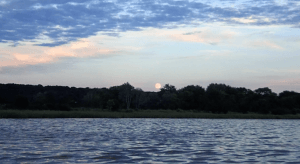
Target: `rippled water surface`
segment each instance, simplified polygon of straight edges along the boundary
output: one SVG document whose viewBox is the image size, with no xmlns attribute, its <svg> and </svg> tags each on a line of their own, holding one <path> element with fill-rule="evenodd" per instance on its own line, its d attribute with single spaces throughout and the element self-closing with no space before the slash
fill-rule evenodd
<svg viewBox="0 0 300 164">
<path fill-rule="evenodd" d="M 0 163 L 110 163 L 242 163 L 300 163 L 300 120 L 258 120 L 216 119 L 0 119 Z"/>
</svg>

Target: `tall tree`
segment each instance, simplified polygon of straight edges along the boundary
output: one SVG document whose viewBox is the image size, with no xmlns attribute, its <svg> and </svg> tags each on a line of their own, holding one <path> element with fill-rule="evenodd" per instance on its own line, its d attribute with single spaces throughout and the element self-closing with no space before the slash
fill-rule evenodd
<svg viewBox="0 0 300 164">
<path fill-rule="evenodd" d="M 130 108 L 131 100 L 132 100 L 134 87 L 127 82 L 127 83 L 122 84 L 119 88 L 120 90 L 119 95 L 119 99 L 120 99 L 124 102 L 126 103 L 126 108 L 128 109 Z"/>
<path fill-rule="evenodd" d="M 145 94 L 141 88 L 137 88 L 133 90 L 135 98 L 135 105 L 136 109 L 139 109 L 142 101 L 143 101 L 144 98 L 145 100 Z"/>
<path fill-rule="evenodd" d="M 178 90 L 178 97 L 180 101 L 180 108 L 185 109 L 202 109 L 204 105 L 204 101 L 205 89 L 200 86 L 199 86 L 190 85 Z"/>
</svg>

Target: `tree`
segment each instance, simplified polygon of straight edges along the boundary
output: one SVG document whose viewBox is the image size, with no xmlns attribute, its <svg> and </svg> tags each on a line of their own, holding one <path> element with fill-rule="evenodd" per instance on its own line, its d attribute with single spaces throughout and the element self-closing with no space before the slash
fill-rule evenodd
<svg viewBox="0 0 300 164">
<path fill-rule="evenodd" d="M 179 104 L 177 96 L 177 91 L 175 87 L 175 86 L 167 84 L 166 83 L 164 87 L 160 89 L 160 93 L 159 91 L 158 94 L 161 100 L 161 106 L 165 109 L 174 109 L 178 108 L 178 104 Z"/>
<path fill-rule="evenodd" d="M 178 91 L 178 96 L 180 103 L 180 108 L 185 109 L 202 109 L 204 105 L 204 101 L 203 100 L 205 93 L 205 89 L 200 86 L 189 85 L 189 86 L 183 88 L 179 90 Z"/>
<path fill-rule="evenodd" d="M 272 92 L 272 90 L 267 87 L 263 87 L 265 88 L 259 88 L 253 91 L 256 93 L 260 95 L 276 95 L 276 93 Z"/>
<path fill-rule="evenodd" d="M 22 109 L 24 109 L 28 107 L 29 103 L 27 97 L 19 95 L 16 97 L 15 103 L 16 107 Z"/>
<path fill-rule="evenodd" d="M 173 93 L 171 93 L 169 91 L 165 92 L 162 96 L 162 102 L 161 102 L 163 107 L 166 109 L 176 109 L 178 108 L 178 104 L 179 102 L 177 96 L 177 94 Z"/>
<path fill-rule="evenodd" d="M 93 91 L 91 91 L 87 93 L 83 98 L 83 102 L 85 102 L 86 106 L 95 107 L 99 107 L 101 102 L 101 99 L 97 92 Z"/>
<path fill-rule="evenodd" d="M 143 101 L 144 98 L 145 100 L 145 94 L 141 88 L 137 88 L 133 90 L 135 98 L 135 105 L 136 109 L 139 109 L 142 101 Z"/>
<path fill-rule="evenodd" d="M 294 114 L 298 113 L 298 112 L 300 108 L 300 94 L 293 91 L 284 91 L 279 94 L 279 100 L 281 108 L 288 110 L 289 110 Z"/>
<path fill-rule="evenodd" d="M 160 89 L 159 96 L 161 96 L 166 92 L 173 93 L 177 93 L 177 91 L 175 87 L 175 86 L 169 84 L 165 84 L 165 86 L 164 87 Z"/>
<path fill-rule="evenodd" d="M 206 90 L 206 96 L 208 100 L 207 107 L 206 105 L 206 110 L 210 111 L 214 113 L 227 113 L 229 109 L 231 109 L 230 105 L 233 103 L 227 102 L 225 102 L 229 100 L 229 98 L 226 98 L 229 96 L 228 92 L 231 93 L 231 89 L 232 90 L 230 86 L 226 86 L 225 84 L 213 84 L 213 83 L 209 85 Z"/>
<path fill-rule="evenodd" d="M 157 93 L 158 92 L 147 92 L 149 93 L 145 93 L 145 100 L 143 104 L 143 107 L 147 109 L 159 109 L 160 107 L 160 98 Z"/>
<path fill-rule="evenodd" d="M 127 82 L 127 83 L 122 84 L 119 88 L 120 90 L 119 95 L 119 99 L 120 99 L 124 102 L 125 102 L 127 110 L 128 109 L 130 108 L 131 100 L 132 100 L 134 87 Z"/>
<path fill-rule="evenodd" d="M 111 100 L 108 100 L 107 104 L 107 108 L 110 110 L 114 109 L 115 103 L 113 99 L 109 99 Z"/>
</svg>

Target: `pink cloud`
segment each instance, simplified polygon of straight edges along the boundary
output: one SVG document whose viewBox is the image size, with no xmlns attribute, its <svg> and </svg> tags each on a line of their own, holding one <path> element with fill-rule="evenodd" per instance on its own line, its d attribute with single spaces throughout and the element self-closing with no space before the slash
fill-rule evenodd
<svg viewBox="0 0 300 164">
<path fill-rule="evenodd" d="M 31 44 L 22 45 L 17 47 L 10 47 L 8 46 L 1 49 L 0 52 L 4 57 L 4 59 L 0 61 L 0 67 L 12 66 L 31 65 L 35 65 L 37 64 L 53 62 L 57 60 L 62 57 L 78 57 L 82 58 L 87 57 L 99 55 L 103 55 L 112 54 L 116 52 L 116 50 L 102 47 L 94 44 L 87 39 L 83 39 L 76 42 L 73 42 L 69 44 L 56 47 L 45 47 L 35 46 Z"/>
</svg>

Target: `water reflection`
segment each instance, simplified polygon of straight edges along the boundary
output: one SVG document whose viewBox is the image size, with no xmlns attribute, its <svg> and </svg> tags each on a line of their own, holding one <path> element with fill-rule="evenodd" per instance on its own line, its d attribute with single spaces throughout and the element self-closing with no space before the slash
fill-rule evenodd
<svg viewBox="0 0 300 164">
<path fill-rule="evenodd" d="M 24 162 L 33 163 L 108 163 L 242 163 L 291 163 L 300 161 L 300 145 L 299 120 L 256 120 L 218 119 L 214 120 L 210 119 L 0 119 L 0 163 L 20 163 Z"/>
</svg>

